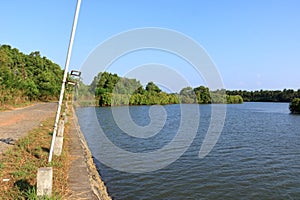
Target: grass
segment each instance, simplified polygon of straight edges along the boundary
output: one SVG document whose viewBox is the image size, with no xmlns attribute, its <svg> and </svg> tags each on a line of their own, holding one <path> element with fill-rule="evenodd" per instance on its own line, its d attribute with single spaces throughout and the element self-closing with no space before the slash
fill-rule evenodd
<svg viewBox="0 0 300 200">
<path fill-rule="evenodd" d="M 11 148 L 7 150 L 4 154 L 0 155 L 0 180 L 1 184 L 0 191 L 0 199 L 37 199 L 36 192 L 36 177 L 38 168 L 43 167 L 53 166 L 53 186 L 52 197 L 44 197 L 39 199 L 66 199 L 69 191 L 68 186 L 68 168 L 69 170 L 68 147 L 67 130 L 65 131 L 64 149 L 62 155 L 59 157 L 54 156 L 52 163 L 47 163 L 52 136 L 52 129 L 54 121 L 54 117 L 43 122 L 43 126 L 30 131 L 27 136 L 21 139 Z M 8 181 L 2 181 L 8 179 Z M 68 129 L 68 127 L 64 128 Z"/>
<path fill-rule="evenodd" d="M 11 110 L 17 108 L 19 108 L 29 106 L 37 102 L 24 101 L 26 102 L 11 103 L 8 103 L 4 105 L 0 105 L 0 112 L 2 111 Z"/>
<path fill-rule="evenodd" d="M 79 99 L 79 100 L 75 102 L 75 106 L 80 107 L 85 107 L 94 106 L 98 105 L 98 104 L 97 100 L 93 99 L 86 99 L 88 100 Z"/>
<path fill-rule="evenodd" d="M 55 101 L 26 101 L 22 102 L 23 101 L 19 102 L 10 102 L 5 104 L 1 104 L 0 102 L 0 112 L 5 111 L 12 110 L 20 108 L 22 108 L 26 107 L 31 106 L 37 103 L 53 102 L 57 102 Z"/>
</svg>

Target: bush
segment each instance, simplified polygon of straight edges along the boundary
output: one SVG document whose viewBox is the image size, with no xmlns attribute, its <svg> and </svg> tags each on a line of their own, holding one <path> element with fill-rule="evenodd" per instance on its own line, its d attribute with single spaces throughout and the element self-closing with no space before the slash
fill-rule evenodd
<svg viewBox="0 0 300 200">
<path fill-rule="evenodd" d="M 227 95 L 226 97 L 228 105 L 229 104 L 239 104 L 243 103 L 243 98 L 239 95 Z"/>
<path fill-rule="evenodd" d="M 289 106 L 289 108 L 292 114 L 293 113 L 300 113 L 300 98 L 297 98 L 293 99 Z"/>
</svg>

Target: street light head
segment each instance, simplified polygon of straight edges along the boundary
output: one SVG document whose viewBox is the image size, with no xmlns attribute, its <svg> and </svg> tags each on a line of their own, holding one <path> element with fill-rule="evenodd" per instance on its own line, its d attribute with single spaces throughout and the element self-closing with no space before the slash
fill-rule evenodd
<svg viewBox="0 0 300 200">
<path fill-rule="evenodd" d="M 73 76 L 81 77 L 79 76 L 81 76 L 81 72 L 77 70 L 72 70 L 70 75 Z"/>
</svg>

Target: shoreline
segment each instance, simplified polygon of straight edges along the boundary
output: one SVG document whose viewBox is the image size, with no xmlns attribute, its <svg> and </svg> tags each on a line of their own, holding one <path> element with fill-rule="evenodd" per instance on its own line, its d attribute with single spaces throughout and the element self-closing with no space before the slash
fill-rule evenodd
<svg viewBox="0 0 300 200">
<path fill-rule="evenodd" d="M 92 154 L 90 150 L 83 134 L 81 130 L 79 125 L 77 116 L 73 106 L 72 105 L 71 110 L 73 118 L 72 120 L 74 124 L 77 136 L 78 136 L 82 150 L 83 150 L 86 164 L 87 166 L 87 170 L 89 178 L 90 185 L 92 190 L 94 194 L 98 199 L 105 200 L 111 200 L 111 198 L 108 193 L 105 184 L 97 170 L 96 166 L 93 159 Z"/>
</svg>

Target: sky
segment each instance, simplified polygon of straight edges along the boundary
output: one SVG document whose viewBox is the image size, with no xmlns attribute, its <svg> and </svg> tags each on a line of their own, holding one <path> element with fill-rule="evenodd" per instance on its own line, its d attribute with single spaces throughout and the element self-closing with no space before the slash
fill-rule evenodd
<svg viewBox="0 0 300 200">
<path fill-rule="evenodd" d="M 130 30 L 148 27 L 156 27 L 175 31 L 190 38 L 203 48 L 215 65 L 223 81 L 224 88 L 229 89 L 254 90 L 267 89 L 274 90 L 287 88 L 300 89 L 300 1 L 296 0 L 241 0 L 190 0 L 186 1 L 178 0 L 111 0 L 107 1 L 95 0 L 82 0 L 71 60 L 70 69 L 77 69 L 81 70 L 89 56 L 101 44 L 116 35 Z M 64 1 L 58 0 L 33 0 L 23 1 L 11 0 L 1 2 L 0 21 L 0 44 L 8 44 L 25 53 L 40 51 L 42 55 L 47 57 L 64 68 L 76 4 L 75 0 Z M 104 69 L 122 76 L 134 77 L 132 70 L 144 66 L 151 68 L 150 64 L 167 66 L 185 79 L 187 84 L 193 87 L 207 84 L 205 77 L 201 73 L 197 73 L 189 62 L 171 53 L 157 50 L 145 49 L 146 50 L 131 52 L 118 58 Z M 154 70 L 152 75 L 141 80 L 143 84 L 153 78 L 153 73 L 172 80 L 169 73 L 164 74 Z M 93 68 L 93 74 L 95 75 L 102 70 L 102 66 Z M 89 83 L 93 77 L 83 77 Z M 177 85 L 178 88 L 185 85 Z"/>
</svg>

